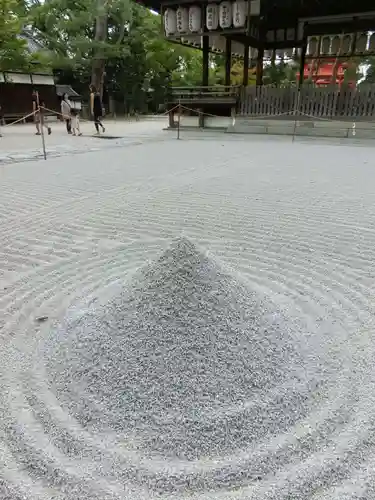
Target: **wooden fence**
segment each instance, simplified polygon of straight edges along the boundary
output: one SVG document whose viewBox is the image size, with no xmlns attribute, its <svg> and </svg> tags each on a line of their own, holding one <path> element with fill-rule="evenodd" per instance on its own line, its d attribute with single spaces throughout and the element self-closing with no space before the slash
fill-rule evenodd
<svg viewBox="0 0 375 500">
<path fill-rule="evenodd" d="M 324 87 L 314 87 L 307 85 L 299 89 L 295 87 L 278 88 L 265 86 L 258 87 L 252 86 L 244 87 L 241 92 L 238 112 L 240 116 L 259 117 L 283 117 L 293 116 L 334 119 L 338 120 L 353 119 L 366 121 L 375 119 L 375 84 L 352 89 L 340 89 L 336 86 Z"/>
</svg>

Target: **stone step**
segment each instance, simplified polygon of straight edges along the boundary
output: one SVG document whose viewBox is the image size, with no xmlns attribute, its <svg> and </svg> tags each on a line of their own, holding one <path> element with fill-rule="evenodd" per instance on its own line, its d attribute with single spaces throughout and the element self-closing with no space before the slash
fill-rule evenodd
<svg viewBox="0 0 375 500">
<path fill-rule="evenodd" d="M 288 128 L 297 126 L 301 126 L 315 128 L 330 128 L 349 129 L 353 128 L 353 122 L 356 129 L 375 130 L 375 122 L 363 121 L 347 121 L 322 119 L 310 120 L 296 119 L 298 120 L 288 119 L 260 119 L 241 117 L 236 117 L 235 125 L 238 126 L 252 128 L 250 127 L 269 126 L 283 126 Z"/>
<path fill-rule="evenodd" d="M 250 134 L 288 135 L 319 137 L 348 138 L 362 138 L 375 139 L 375 127 L 354 127 L 349 123 L 338 122 L 332 123 L 328 126 L 323 126 L 320 124 L 301 122 L 290 122 L 286 121 L 282 122 L 262 122 L 258 123 L 252 122 L 251 125 L 241 122 L 237 122 L 227 128 L 227 133 Z"/>
</svg>

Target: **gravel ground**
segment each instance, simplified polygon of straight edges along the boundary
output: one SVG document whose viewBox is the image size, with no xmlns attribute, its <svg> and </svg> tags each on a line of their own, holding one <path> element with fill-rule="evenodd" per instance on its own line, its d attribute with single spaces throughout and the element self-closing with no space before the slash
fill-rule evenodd
<svg viewBox="0 0 375 500">
<path fill-rule="evenodd" d="M 2 339 L 0 346 L 0 499 L 133 500 L 160 498 L 167 500 L 243 499 L 318 500 L 375 499 L 374 275 L 375 181 L 371 165 L 372 147 L 293 143 L 270 139 L 228 140 L 223 136 L 215 140 L 167 140 L 79 155 L 79 162 L 68 157 L 0 166 L 0 323 Z"/>
<path fill-rule="evenodd" d="M 152 118 L 137 122 L 105 120 L 106 132 L 99 137 L 95 136 L 95 130 L 92 122 L 83 121 L 81 125 L 82 136 L 78 137 L 67 134 L 64 123 L 54 121 L 51 123 L 52 135 L 44 135 L 47 159 L 60 156 L 74 155 L 90 151 L 94 152 L 109 148 L 119 147 L 127 145 L 133 145 L 142 143 L 146 140 L 162 140 L 166 135 L 163 131 L 163 127 L 167 126 L 167 118 Z M 44 158 L 41 136 L 36 136 L 34 124 L 20 124 L 0 127 L 0 165 L 42 159 Z"/>
</svg>

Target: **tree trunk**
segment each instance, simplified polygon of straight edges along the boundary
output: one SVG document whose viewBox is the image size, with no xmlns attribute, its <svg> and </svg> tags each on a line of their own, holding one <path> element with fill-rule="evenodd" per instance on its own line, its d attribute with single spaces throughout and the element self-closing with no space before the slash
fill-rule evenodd
<svg viewBox="0 0 375 500">
<path fill-rule="evenodd" d="M 95 45 L 93 58 L 91 83 L 94 85 L 102 97 L 103 94 L 103 89 L 105 69 L 105 59 L 102 45 L 107 41 L 108 29 L 108 21 L 107 0 L 97 0 L 97 12 L 95 24 Z"/>
</svg>

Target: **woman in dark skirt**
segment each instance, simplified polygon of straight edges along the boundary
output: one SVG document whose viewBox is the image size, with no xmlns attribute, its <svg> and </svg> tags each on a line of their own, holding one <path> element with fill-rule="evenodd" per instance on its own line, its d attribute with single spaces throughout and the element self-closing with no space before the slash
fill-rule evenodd
<svg viewBox="0 0 375 500">
<path fill-rule="evenodd" d="M 103 132 L 105 132 L 105 129 L 102 123 L 101 119 L 103 115 L 103 109 L 102 104 L 101 97 L 95 86 L 91 84 L 89 88 L 90 88 L 90 104 L 91 114 L 93 117 L 96 130 L 98 135 L 101 133 L 99 127 L 101 127 Z"/>
</svg>

